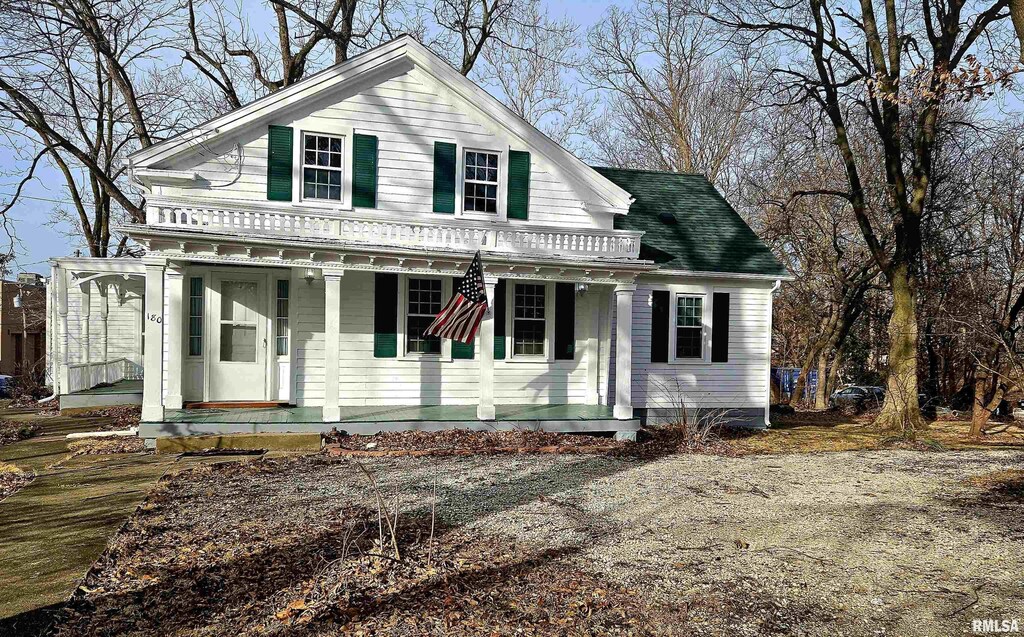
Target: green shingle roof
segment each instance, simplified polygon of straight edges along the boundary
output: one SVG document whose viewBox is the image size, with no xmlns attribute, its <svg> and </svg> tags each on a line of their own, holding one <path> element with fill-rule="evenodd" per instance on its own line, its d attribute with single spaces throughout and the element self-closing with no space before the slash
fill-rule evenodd
<svg viewBox="0 0 1024 637">
<path fill-rule="evenodd" d="M 616 215 L 614 228 L 646 232 L 641 241 L 640 258 L 654 261 L 662 269 L 785 276 L 787 271 L 767 247 L 709 181 L 700 175 L 599 167 L 594 167 L 598 172 L 631 194 L 635 199 L 627 215 Z"/>
</svg>

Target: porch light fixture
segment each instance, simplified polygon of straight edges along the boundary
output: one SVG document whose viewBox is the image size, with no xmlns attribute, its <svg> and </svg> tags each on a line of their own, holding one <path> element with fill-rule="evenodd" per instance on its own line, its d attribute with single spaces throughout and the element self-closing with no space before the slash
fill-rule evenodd
<svg viewBox="0 0 1024 637">
<path fill-rule="evenodd" d="M 307 284 L 311 284 L 317 277 L 318 272 L 316 268 L 306 268 L 304 272 L 304 278 Z"/>
<path fill-rule="evenodd" d="M 580 296 L 584 295 L 589 289 L 589 284 L 585 283 L 577 283 L 575 289 L 576 294 Z"/>
</svg>

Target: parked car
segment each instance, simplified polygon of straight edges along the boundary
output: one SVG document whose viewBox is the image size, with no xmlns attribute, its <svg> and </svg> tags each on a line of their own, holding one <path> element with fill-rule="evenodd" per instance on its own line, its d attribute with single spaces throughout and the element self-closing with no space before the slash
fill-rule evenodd
<svg viewBox="0 0 1024 637">
<path fill-rule="evenodd" d="M 860 410 L 880 407 L 884 401 L 885 391 L 883 387 L 871 386 L 850 386 L 838 390 L 829 397 L 829 404 L 830 408 L 851 407 Z"/>
</svg>

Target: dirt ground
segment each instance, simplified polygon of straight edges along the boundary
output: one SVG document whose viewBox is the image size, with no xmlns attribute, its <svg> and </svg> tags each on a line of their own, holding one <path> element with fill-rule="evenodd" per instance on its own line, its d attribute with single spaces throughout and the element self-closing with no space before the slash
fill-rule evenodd
<svg viewBox="0 0 1024 637">
<path fill-rule="evenodd" d="M 389 511 L 400 510 L 394 544 L 377 514 L 377 496 L 355 460 L 306 457 L 191 470 L 163 483 L 113 541 L 56 631 L 59 635 L 595 635 L 942 635 L 969 634 L 972 619 L 1024 619 L 1024 487 L 1020 475 L 1024 451 L 885 451 L 733 456 L 673 455 L 646 458 L 615 455 L 544 455 L 361 459 Z M 431 504 L 436 508 L 435 533 L 430 537 Z"/>
</svg>

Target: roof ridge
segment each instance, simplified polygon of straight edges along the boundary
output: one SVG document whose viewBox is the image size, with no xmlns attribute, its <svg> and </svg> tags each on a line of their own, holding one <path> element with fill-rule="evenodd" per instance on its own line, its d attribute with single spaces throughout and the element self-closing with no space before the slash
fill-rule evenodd
<svg viewBox="0 0 1024 637">
<path fill-rule="evenodd" d="M 696 176 L 708 179 L 703 173 L 693 172 L 680 172 L 665 170 L 644 169 L 636 168 L 628 168 L 609 166 L 590 165 L 590 167 L 596 170 L 612 170 L 628 172 L 643 173 L 659 174 L 683 176 Z"/>
</svg>

